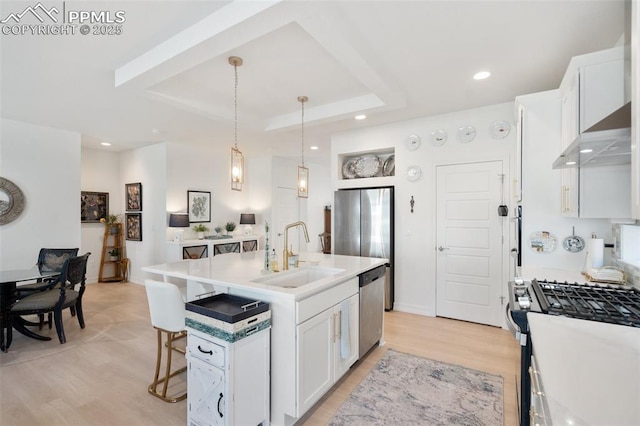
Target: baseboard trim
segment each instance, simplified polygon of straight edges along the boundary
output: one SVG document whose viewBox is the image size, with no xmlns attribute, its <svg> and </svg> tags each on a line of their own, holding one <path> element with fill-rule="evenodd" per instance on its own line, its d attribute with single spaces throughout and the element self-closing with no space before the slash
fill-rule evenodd
<svg viewBox="0 0 640 426">
<path fill-rule="evenodd" d="M 415 314 L 432 317 L 435 317 L 435 313 L 430 311 L 425 307 L 395 302 L 394 305 L 394 310 L 402 312 Z"/>
</svg>

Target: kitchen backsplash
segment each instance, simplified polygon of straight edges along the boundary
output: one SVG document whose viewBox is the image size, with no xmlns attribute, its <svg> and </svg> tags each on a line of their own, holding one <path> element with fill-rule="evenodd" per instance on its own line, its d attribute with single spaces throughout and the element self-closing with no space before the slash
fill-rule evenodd
<svg viewBox="0 0 640 426">
<path fill-rule="evenodd" d="M 620 251 L 621 243 L 621 226 L 618 224 L 613 224 L 612 228 L 612 232 L 614 239 L 614 246 L 612 250 L 612 262 L 615 267 L 623 271 L 627 277 L 627 283 L 636 287 L 640 288 L 640 268 L 636 266 L 620 261 L 621 255 Z"/>
</svg>

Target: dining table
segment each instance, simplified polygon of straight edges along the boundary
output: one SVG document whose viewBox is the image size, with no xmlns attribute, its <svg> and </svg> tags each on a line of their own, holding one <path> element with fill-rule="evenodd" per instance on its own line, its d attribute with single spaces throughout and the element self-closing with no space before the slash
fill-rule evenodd
<svg viewBox="0 0 640 426">
<path fill-rule="evenodd" d="M 56 277 L 61 273 L 54 271 L 43 271 L 37 265 L 27 269 L 7 270 L 0 270 L 0 350 L 7 353 L 12 341 L 12 330 L 14 329 L 28 337 L 39 340 L 51 340 L 51 337 L 40 335 L 26 328 L 26 326 L 34 324 L 20 317 L 12 318 L 11 313 L 11 307 L 17 299 L 17 293 L 18 283 L 30 281 L 42 280 Z"/>
</svg>

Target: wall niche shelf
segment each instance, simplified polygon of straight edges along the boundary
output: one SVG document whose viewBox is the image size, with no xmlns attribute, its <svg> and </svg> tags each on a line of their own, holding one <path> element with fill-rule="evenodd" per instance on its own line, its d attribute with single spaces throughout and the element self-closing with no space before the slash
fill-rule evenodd
<svg viewBox="0 0 640 426">
<path fill-rule="evenodd" d="M 395 176 L 395 148 L 380 149 L 354 153 L 347 153 L 338 155 L 338 180 L 343 182 L 348 181 L 357 181 L 362 185 L 365 181 L 391 178 Z"/>
</svg>

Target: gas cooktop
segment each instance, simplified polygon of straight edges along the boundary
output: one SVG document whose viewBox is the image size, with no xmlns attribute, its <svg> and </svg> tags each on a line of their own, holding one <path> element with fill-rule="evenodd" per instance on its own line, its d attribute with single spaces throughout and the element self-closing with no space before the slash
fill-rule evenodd
<svg viewBox="0 0 640 426">
<path fill-rule="evenodd" d="M 632 287 L 624 287 L 615 285 L 597 284 L 560 283 L 555 281 L 537 280 L 533 279 L 530 286 L 538 303 L 540 311 L 544 313 L 588 320 L 636 327 L 640 327 L 640 291 Z"/>
</svg>

